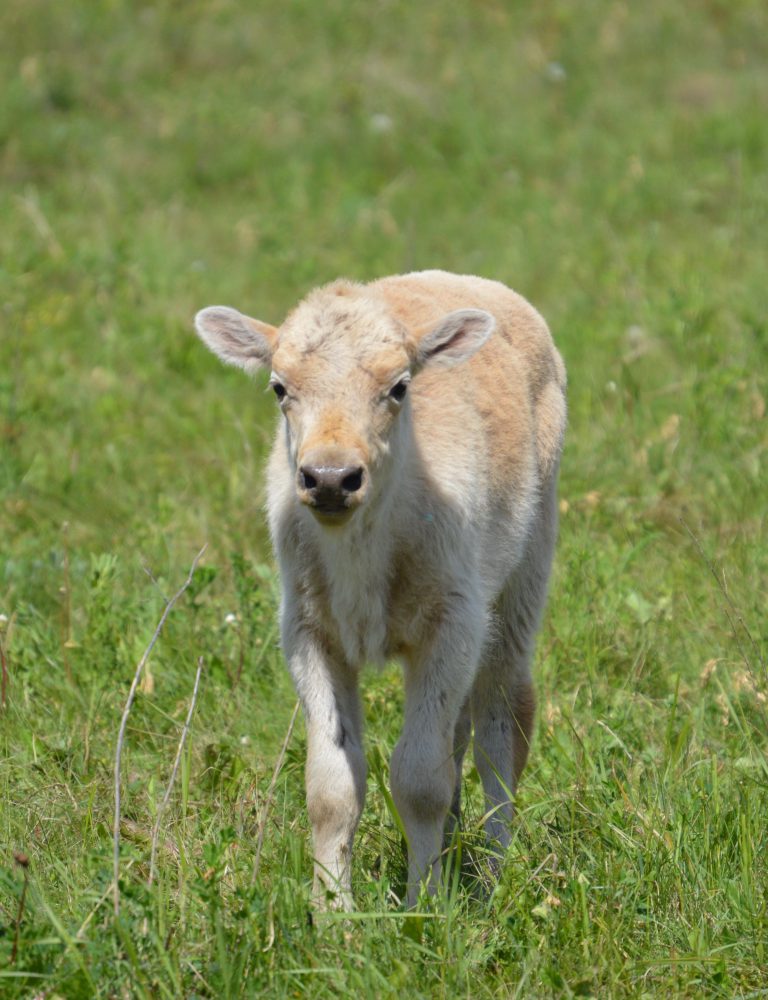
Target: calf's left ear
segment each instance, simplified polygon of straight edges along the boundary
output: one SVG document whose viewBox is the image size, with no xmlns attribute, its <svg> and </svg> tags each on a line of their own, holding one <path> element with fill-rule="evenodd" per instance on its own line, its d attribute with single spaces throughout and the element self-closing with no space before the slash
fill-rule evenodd
<svg viewBox="0 0 768 1000">
<path fill-rule="evenodd" d="M 232 308 L 224 306 L 212 306 L 198 312 L 195 318 L 195 327 L 198 334 L 211 351 L 228 364 L 236 365 L 251 373 L 263 367 L 269 367 L 277 339 L 278 332 L 275 327 L 249 317 Z"/>
<path fill-rule="evenodd" d="M 461 309 L 448 314 L 436 325 L 426 326 L 415 332 L 415 346 L 416 350 L 415 365 L 417 370 L 429 364 L 453 365 L 469 359 L 487 340 L 495 328 L 495 319 L 488 311 L 477 309 Z"/>
</svg>

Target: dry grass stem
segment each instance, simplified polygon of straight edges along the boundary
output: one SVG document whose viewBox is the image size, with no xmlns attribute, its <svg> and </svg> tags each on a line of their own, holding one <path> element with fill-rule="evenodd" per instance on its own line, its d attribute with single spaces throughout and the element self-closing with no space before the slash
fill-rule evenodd
<svg viewBox="0 0 768 1000">
<path fill-rule="evenodd" d="M 266 797 L 260 820 L 251 881 L 252 886 L 255 882 L 258 874 L 267 822 L 276 785 L 293 731 L 299 710 L 298 700 L 295 705 L 281 749 L 277 759 Z"/>
<path fill-rule="evenodd" d="M 154 879 L 159 834 L 162 818 L 169 801 L 180 763 L 187 736 L 196 704 L 204 660 L 201 655 L 198 659 L 197 669 L 192 694 L 188 711 L 179 741 L 171 775 L 163 798 L 158 810 L 153 830 L 151 847 L 150 866 L 148 885 L 151 885 Z"/>
<path fill-rule="evenodd" d="M 74 941 L 79 941 L 84 940 L 85 932 L 96 914 L 102 906 L 107 898 L 114 890 L 114 884 L 111 880 L 110 882 L 88 914 L 85 918 L 74 936 Z M 130 859 L 126 866 L 126 871 L 133 867 L 134 859 Z"/>
<path fill-rule="evenodd" d="M 145 665 L 169 614 L 177 600 L 183 595 L 191 583 L 198 563 L 208 546 L 204 545 L 195 557 L 185 581 L 179 589 L 166 603 L 165 608 L 152 637 L 137 666 L 122 716 L 116 747 L 114 777 L 115 808 L 114 813 L 113 840 L 114 914 L 118 917 L 120 906 L 119 871 L 120 822 L 121 816 L 121 771 L 122 751 L 128 718 Z"/>
</svg>

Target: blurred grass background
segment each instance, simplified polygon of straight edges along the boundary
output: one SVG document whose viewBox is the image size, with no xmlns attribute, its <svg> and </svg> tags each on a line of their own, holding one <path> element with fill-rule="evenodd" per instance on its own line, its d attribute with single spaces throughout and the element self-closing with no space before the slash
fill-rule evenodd
<svg viewBox="0 0 768 1000">
<path fill-rule="evenodd" d="M 521 3 L 469 0 L 438 6 L 400 2 L 112 2 L 8 0 L 0 14 L 0 613 L 9 684 L 0 724 L 0 994 L 214 996 L 348 993 L 496 996 L 757 996 L 764 989 L 768 922 L 766 716 L 768 272 L 768 13 L 762 1 Z M 263 464 L 275 413 L 259 386 L 220 368 L 190 333 L 195 310 L 222 301 L 274 323 L 311 287 L 341 275 L 361 280 L 427 266 L 480 274 L 510 283 L 546 315 L 569 370 L 570 425 L 562 474 L 562 526 L 556 573 L 538 657 L 540 712 L 536 745 L 522 786 L 519 832 L 499 889 L 480 900 L 462 883 L 421 923 L 374 919 L 318 937 L 305 921 L 309 862 L 299 726 L 277 785 L 260 878 L 251 880 L 254 838 L 294 699 L 274 643 L 275 580 L 261 508 Z M 372 788 L 359 839 L 355 886 L 363 912 L 387 913 L 402 884 L 403 851 L 379 789 L 397 733 L 401 694 L 395 669 L 366 681 Z M 204 541 L 210 546 L 192 589 L 169 623 L 127 733 L 124 916 L 116 925 L 101 900 L 110 883 L 111 759 L 128 681 L 164 605 Z M 177 742 L 200 653 L 208 662 L 157 886 L 145 890 L 147 838 Z M 11 856 L 21 849 L 31 858 L 25 915 L 17 920 L 23 873 Z M 480 815 L 476 773 L 468 768 L 469 842 Z"/>
</svg>

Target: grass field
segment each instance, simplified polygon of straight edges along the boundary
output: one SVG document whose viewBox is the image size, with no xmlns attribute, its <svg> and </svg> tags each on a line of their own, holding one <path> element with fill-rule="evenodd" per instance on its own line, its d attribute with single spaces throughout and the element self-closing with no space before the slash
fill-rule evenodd
<svg viewBox="0 0 768 1000">
<path fill-rule="evenodd" d="M 679 2 L 404 3 L 69 0 L 6 0 L 0 13 L 0 633 L 6 671 L 0 720 L 0 997 L 753 997 L 768 996 L 768 539 L 765 526 L 768 485 L 768 12 L 762 0 Z M 570 423 L 561 482 L 561 534 L 549 608 L 537 652 L 538 725 L 511 846 L 497 887 L 484 878 L 478 774 L 466 765 L 467 828 L 444 892 L 411 915 L 398 904 L 406 871 L 403 844 L 383 793 L 403 703 L 397 667 L 365 680 L 370 788 L 355 855 L 356 919 L 313 927 L 308 906 L 311 859 L 303 797 L 303 725 L 298 721 L 276 772 L 295 701 L 275 640 L 276 580 L 262 514 L 263 462 L 275 419 L 273 401 L 239 374 L 223 370 L 190 333 L 195 309 L 224 301 L 275 323 L 308 288 L 341 275 L 359 279 L 433 266 L 501 279 L 529 297 L 548 318 L 569 370 Z M 132 676 L 166 603 L 207 541 L 194 581 L 170 614 L 129 718 L 124 751 L 119 920 L 112 907 L 113 773 L 118 726 Z M 205 657 L 200 693 L 169 806 L 161 817 L 157 878 L 148 884 L 150 840 L 190 702 L 198 656 Z"/>
</svg>

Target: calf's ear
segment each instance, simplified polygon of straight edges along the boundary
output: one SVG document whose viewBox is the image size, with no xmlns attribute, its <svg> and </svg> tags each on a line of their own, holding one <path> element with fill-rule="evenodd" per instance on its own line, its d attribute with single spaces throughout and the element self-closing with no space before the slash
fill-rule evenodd
<svg viewBox="0 0 768 1000">
<path fill-rule="evenodd" d="M 416 350 L 415 365 L 416 371 L 428 364 L 453 365 L 469 359 L 487 340 L 495 328 L 495 319 L 488 311 L 477 309 L 461 309 L 448 314 L 437 324 L 420 328 L 415 334 L 415 346 Z"/>
<path fill-rule="evenodd" d="M 198 334 L 211 351 L 226 363 L 242 368 L 251 374 L 262 367 L 269 367 L 278 332 L 275 327 L 251 318 L 230 307 L 222 306 L 212 306 L 199 311 L 195 318 L 195 327 Z"/>
</svg>

